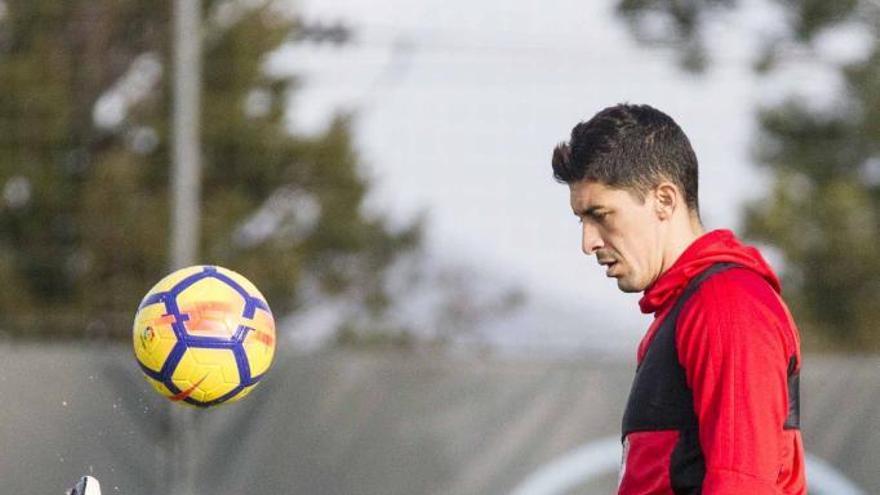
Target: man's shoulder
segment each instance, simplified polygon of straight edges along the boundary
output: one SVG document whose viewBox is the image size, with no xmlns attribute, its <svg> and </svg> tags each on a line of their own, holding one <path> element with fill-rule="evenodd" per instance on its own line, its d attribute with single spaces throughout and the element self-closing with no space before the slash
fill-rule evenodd
<svg viewBox="0 0 880 495">
<path fill-rule="evenodd" d="M 759 273 L 746 267 L 735 266 L 714 274 L 702 282 L 683 309 L 685 313 L 698 312 L 710 317 L 733 317 L 737 319 L 744 317 L 756 317 L 760 315 L 764 318 L 772 317 L 785 318 L 786 312 L 784 303 L 771 284 Z"/>
<path fill-rule="evenodd" d="M 746 267 L 735 265 L 727 269 L 716 273 L 704 280 L 694 295 L 703 298 L 707 297 L 720 298 L 721 302 L 726 301 L 735 302 L 735 298 L 741 297 L 752 298 L 761 298 L 778 299 L 772 285 L 759 273 Z"/>
<path fill-rule="evenodd" d="M 715 274 L 705 280 L 685 305 L 676 323 L 676 343 L 680 355 L 691 356 L 713 349 L 723 354 L 730 352 L 735 348 L 749 349 L 751 353 L 763 348 L 771 352 L 781 351 L 786 366 L 791 355 L 798 353 L 799 340 L 796 327 L 782 299 L 771 284 L 758 273 L 745 267 L 736 267 Z"/>
</svg>

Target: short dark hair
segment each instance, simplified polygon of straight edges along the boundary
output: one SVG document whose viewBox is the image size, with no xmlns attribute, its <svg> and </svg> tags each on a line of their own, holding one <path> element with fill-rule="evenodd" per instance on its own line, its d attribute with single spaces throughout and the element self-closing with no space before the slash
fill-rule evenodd
<svg viewBox="0 0 880 495">
<path fill-rule="evenodd" d="M 693 212 L 698 212 L 698 164 L 696 156 L 686 135 L 671 117 L 648 105 L 619 104 L 602 110 L 588 121 L 579 123 L 572 129 L 570 141 L 561 143 L 554 149 L 552 160 L 554 176 L 557 181 L 570 184 L 584 180 L 594 180 L 609 186 L 630 190 L 643 199 L 645 194 L 663 180 L 671 181 L 682 190 L 687 205 Z"/>
</svg>

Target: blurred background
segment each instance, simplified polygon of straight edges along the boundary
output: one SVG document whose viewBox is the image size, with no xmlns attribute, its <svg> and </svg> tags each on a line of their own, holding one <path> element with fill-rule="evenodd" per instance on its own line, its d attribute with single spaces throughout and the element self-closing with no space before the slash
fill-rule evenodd
<svg viewBox="0 0 880 495">
<path fill-rule="evenodd" d="M 812 494 L 880 493 L 875 457 L 880 450 L 880 298 L 880 0 L 772 0 L 420 1 L 268 0 L 0 0 L 0 357 L 0 475 L 5 493 L 60 493 L 83 473 L 99 477 L 107 493 L 525 494 L 612 493 L 616 485 L 620 415 L 635 365 L 635 347 L 650 321 L 637 310 L 638 295 L 623 295 L 580 250 L 579 228 L 569 209 L 567 189 L 551 180 L 550 153 L 576 123 L 617 102 L 648 103 L 671 115 L 688 134 L 700 161 L 701 208 L 706 228 L 731 228 L 759 247 L 783 277 L 784 294 L 802 331 L 805 354 L 802 412 Z M 279 325 L 276 365 L 257 391 L 241 403 L 193 413 L 185 457 L 177 446 L 180 415 L 141 378 L 130 348 L 131 319 L 144 293 L 172 268 L 192 263 L 220 264 L 246 275 L 266 294 Z"/>
</svg>

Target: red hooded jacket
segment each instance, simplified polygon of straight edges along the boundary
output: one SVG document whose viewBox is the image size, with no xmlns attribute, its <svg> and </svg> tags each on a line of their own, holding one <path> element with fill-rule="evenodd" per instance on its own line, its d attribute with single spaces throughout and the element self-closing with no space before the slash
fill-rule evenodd
<svg viewBox="0 0 880 495">
<path fill-rule="evenodd" d="M 682 433 L 668 429 L 629 432 L 625 438 L 625 449 L 619 495 L 698 493 L 717 495 L 737 494 L 766 495 L 806 493 L 803 448 L 799 428 L 788 428 L 790 377 L 799 370 L 801 362 L 798 331 L 780 295 L 780 281 L 756 249 L 741 244 L 729 230 L 716 230 L 702 236 L 689 246 L 672 266 L 646 291 L 639 303 L 643 313 L 654 313 L 655 319 L 639 346 L 638 361 L 641 365 L 661 325 L 690 281 L 717 263 L 734 263 L 734 267 L 705 278 L 679 307 L 674 325 L 674 352 L 693 402 L 693 411 L 697 424 L 694 443 L 702 456 L 700 477 L 702 488 L 689 491 L 676 487 L 671 461 Z"/>
</svg>

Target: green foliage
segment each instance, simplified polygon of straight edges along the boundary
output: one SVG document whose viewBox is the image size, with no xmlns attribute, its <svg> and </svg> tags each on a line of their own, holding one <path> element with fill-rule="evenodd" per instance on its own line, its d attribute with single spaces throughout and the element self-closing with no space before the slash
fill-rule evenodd
<svg viewBox="0 0 880 495">
<path fill-rule="evenodd" d="M 858 0 L 836 0 L 831 2 L 823 0 L 801 0 L 797 1 L 785 0 L 780 2 L 791 12 L 791 29 L 797 40 L 806 42 L 812 40 L 815 35 L 825 29 L 830 29 L 850 19 L 852 15 L 857 15 Z"/>
<path fill-rule="evenodd" d="M 880 237 L 880 3 L 869 1 L 777 0 L 785 10 L 788 23 L 785 39 L 769 40 L 756 68 L 765 71 L 775 70 L 792 53 L 781 48 L 794 45 L 810 51 L 818 35 L 841 26 L 859 26 L 873 34 L 870 56 L 849 65 L 836 67 L 844 84 L 840 93 L 828 96 L 832 104 L 822 106 L 794 97 L 778 105 L 760 110 L 758 118 L 761 130 L 755 147 L 757 160 L 770 171 L 775 182 L 766 197 L 747 206 L 744 229 L 747 237 L 778 247 L 785 259 L 784 290 L 807 341 L 813 348 L 880 351 L 880 305 L 876 304 L 880 293 Z M 717 15 L 719 3 L 727 9 L 736 8 L 736 2 L 685 2 L 694 12 L 688 15 L 698 23 L 683 31 L 685 52 L 708 15 Z M 673 15 L 673 6 L 683 2 L 636 2 L 622 0 L 619 4 L 626 15 Z"/>
<path fill-rule="evenodd" d="M 691 1 L 669 0 L 620 0 L 617 5 L 617 11 L 627 22 L 636 38 L 642 43 L 651 45 L 666 44 L 679 47 L 681 56 L 679 62 L 683 69 L 693 72 L 700 72 L 704 70 L 708 62 L 701 29 L 704 17 L 714 12 L 730 8 L 736 4 L 736 0 L 699 0 Z"/>
<path fill-rule="evenodd" d="M 127 336 L 134 311 L 142 295 L 168 271 L 171 77 L 171 3 L 146 0 L 4 0 L 5 16 L 0 18 L 0 280 L 0 328 L 7 333 L 26 337 L 77 336 L 85 331 L 115 337 Z M 362 203 L 370 185 L 359 172 L 359 159 L 351 143 L 349 119 L 340 116 L 320 136 L 291 135 L 285 124 L 285 105 L 297 81 L 270 77 L 261 69 L 269 53 L 294 36 L 298 23 L 269 2 L 250 8 L 239 2 L 205 1 L 202 131 L 203 168 L 201 262 L 225 265 L 255 280 L 279 315 L 299 307 L 297 290 L 303 277 L 314 279 L 325 293 L 346 295 L 376 317 L 390 305 L 384 282 L 392 262 L 419 245 L 419 225 L 393 230 L 383 217 L 365 214 Z M 102 98 L 118 93 L 119 86 L 143 61 L 158 60 L 162 74 L 142 91 L 128 102 L 121 121 L 101 126 L 95 116 Z M 229 24 L 219 13 L 236 11 L 236 21 Z"/>
<path fill-rule="evenodd" d="M 704 71 L 712 61 L 706 44 L 711 45 L 711 40 L 706 40 L 704 33 L 705 24 L 709 18 L 721 16 L 734 10 L 740 5 L 740 0 L 618 0 L 617 12 L 627 23 L 636 39 L 647 45 L 668 45 L 676 47 L 680 55 L 679 63 L 684 70 L 696 73 Z M 863 4 L 868 4 L 876 10 L 877 5 L 871 0 L 841 0 L 837 1 L 817 0 L 771 0 L 785 9 L 789 25 L 788 41 L 809 44 L 819 32 L 849 22 L 872 22 Z M 778 39 L 767 39 L 765 43 L 765 51 L 759 66 L 780 55 L 779 51 L 786 46 Z"/>
</svg>

